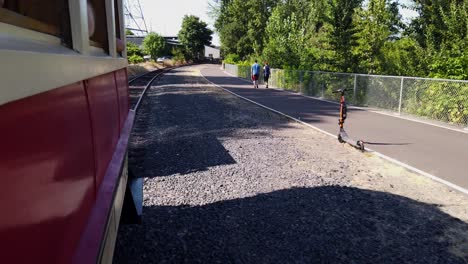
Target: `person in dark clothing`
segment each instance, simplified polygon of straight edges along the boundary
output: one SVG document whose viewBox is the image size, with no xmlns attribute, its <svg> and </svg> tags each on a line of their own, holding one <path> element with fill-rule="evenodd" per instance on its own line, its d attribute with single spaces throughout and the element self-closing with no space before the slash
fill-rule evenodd
<svg viewBox="0 0 468 264">
<path fill-rule="evenodd" d="M 268 82 L 271 72 L 270 73 L 270 68 L 267 61 L 266 63 L 265 61 L 265 65 L 263 69 L 264 73 L 264 81 L 266 85 L 266 88 L 268 88 Z"/>
</svg>

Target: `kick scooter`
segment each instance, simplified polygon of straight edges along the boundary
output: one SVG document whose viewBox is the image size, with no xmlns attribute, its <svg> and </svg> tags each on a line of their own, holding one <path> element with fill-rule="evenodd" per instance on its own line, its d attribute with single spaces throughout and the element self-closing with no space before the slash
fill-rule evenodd
<svg viewBox="0 0 468 264">
<path fill-rule="evenodd" d="M 344 129 L 344 123 L 347 116 L 347 108 L 345 100 L 345 92 L 350 91 L 349 89 L 341 89 L 333 91 L 333 93 L 338 93 L 341 95 L 340 102 L 340 107 L 339 124 L 340 130 L 338 136 L 338 141 L 341 143 L 347 143 L 356 148 L 362 151 L 364 151 L 365 147 L 364 146 L 364 141 L 360 140 L 355 141 L 350 138 Z"/>
</svg>

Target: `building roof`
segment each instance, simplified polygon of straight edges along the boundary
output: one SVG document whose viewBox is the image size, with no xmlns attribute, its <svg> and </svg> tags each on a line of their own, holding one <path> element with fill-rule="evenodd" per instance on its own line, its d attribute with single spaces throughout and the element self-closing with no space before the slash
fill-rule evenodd
<svg viewBox="0 0 468 264">
<path fill-rule="evenodd" d="M 130 42 L 135 44 L 140 47 L 143 45 L 143 41 L 146 36 L 141 36 L 127 35 L 126 38 L 127 42 Z M 178 41 L 178 37 L 176 36 L 164 36 L 162 37 L 166 39 L 166 43 L 172 46 L 178 46 L 183 45 Z"/>
<path fill-rule="evenodd" d="M 144 36 L 139 36 L 127 35 L 126 37 L 126 41 L 129 42 L 136 44 L 138 46 L 142 46 L 143 42 Z"/>
<path fill-rule="evenodd" d="M 218 50 L 220 50 L 220 47 L 215 46 L 211 45 L 205 45 L 205 49 L 208 48 Z"/>
</svg>

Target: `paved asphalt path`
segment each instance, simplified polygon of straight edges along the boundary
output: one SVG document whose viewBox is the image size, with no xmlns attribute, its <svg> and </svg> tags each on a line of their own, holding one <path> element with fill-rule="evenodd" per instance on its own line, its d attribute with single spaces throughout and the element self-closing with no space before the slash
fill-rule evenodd
<svg viewBox="0 0 468 264">
<path fill-rule="evenodd" d="M 356 109 L 348 109 L 348 117 L 345 124 L 345 128 L 351 138 L 356 139 L 361 139 L 368 142 L 366 146 L 383 154 L 462 187 L 468 190 L 468 133 L 459 132 L 399 118 L 368 111 Z M 339 105 L 318 100 L 287 92 L 271 89 L 264 89 L 262 85 L 260 89 L 253 89 L 249 82 L 231 76 L 222 71 L 218 65 L 205 65 L 200 72 L 210 81 L 232 92 L 244 97 L 313 125 L 332 134 L 338 134 L 338 121 Z"/>
</svg>

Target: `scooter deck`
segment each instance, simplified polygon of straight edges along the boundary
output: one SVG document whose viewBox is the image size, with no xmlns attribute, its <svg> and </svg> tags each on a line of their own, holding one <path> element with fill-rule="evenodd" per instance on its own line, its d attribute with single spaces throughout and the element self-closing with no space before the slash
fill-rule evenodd
<svg viewBox="0 0 468 264">
<path fill-rule="evenodd" d="M 364 151 L 365 150 L 364 143 L 362 140 L 358 140 L 356 141 L 350 138 L 344 129 L 341 128 L 338 136 L 338 140 L 342 143 L 347 143 L 352 146 L 362 151 Z"/>
</svg>

